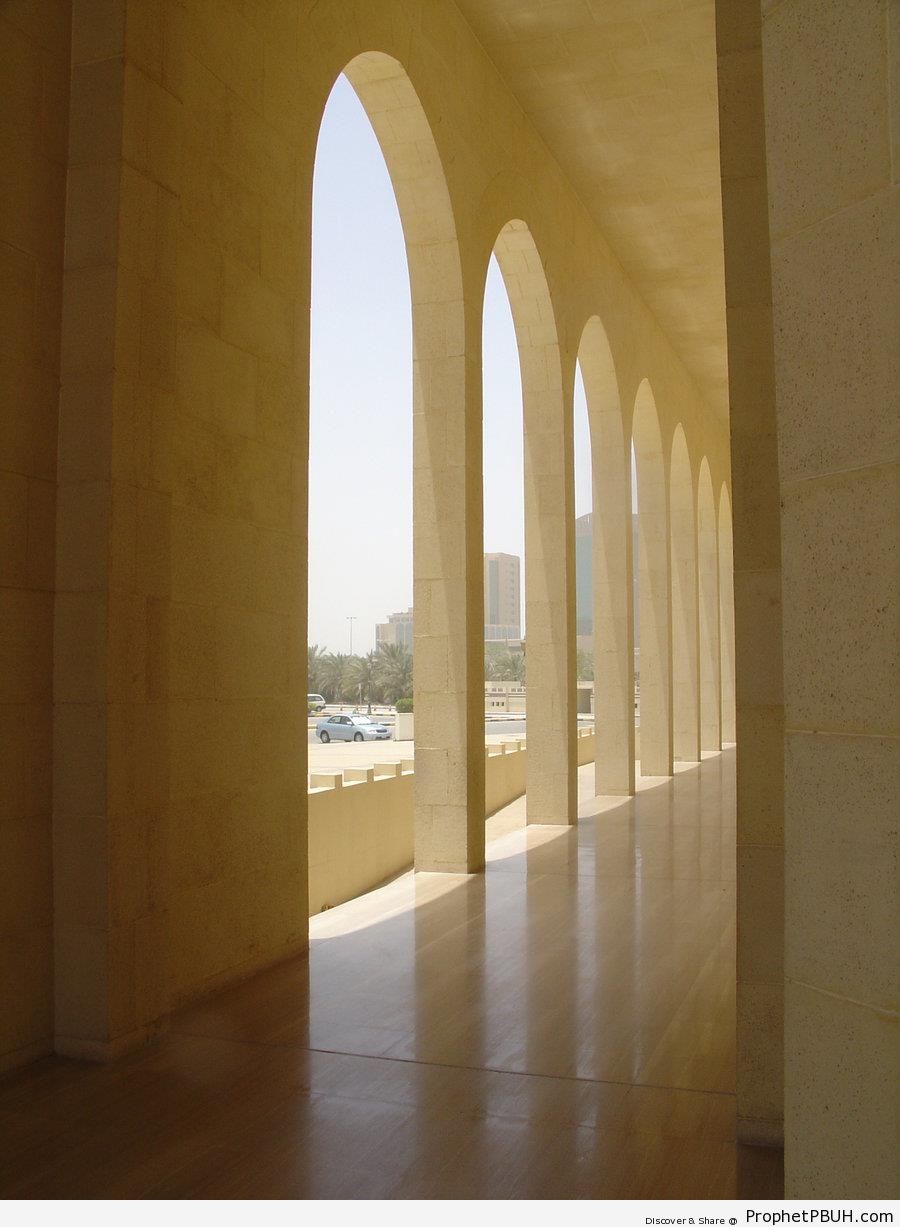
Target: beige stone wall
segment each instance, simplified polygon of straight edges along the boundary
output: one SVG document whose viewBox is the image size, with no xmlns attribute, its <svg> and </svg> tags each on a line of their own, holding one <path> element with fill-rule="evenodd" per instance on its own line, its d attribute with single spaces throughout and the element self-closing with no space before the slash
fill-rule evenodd
<svg viewBox="0 0 900 1227">
<path fill-rule="evenodd" d="M 526 742 L 511 740 L 497 745 L 486 747 L 485 778 L 486 787 L 485 814 L 489 818 L 514 799 L 526 792 L 528 751 Z"/>
<path fill-rule="evenodd" d="M 170 7 L 182 141 L 178 169 L 179 218 L 174 313 L 175 363 L 171 398 L 166 401 L 157 462 L 172 503 L 166 639 L 168 670 L 165 697 L 171 742 L 168 808 L 169 865 L 165 907 L 173 954 L 167 973 L 170 1000 L 194 995 L 224 978 L 306 948 L 307 855 L 304 813 L 306 786 L 306 465 L 308 430 L 302 406 L 308 379 L 309 309 L 297 287 L 309 285 L 310 198 L 299 172 L 314 150 L 315 134 L 297 122 L 304 82 L 296 67 L 297 7 L 194 3 Z"/>
<path fill-rule="evenodd" d="M 781 641 L 781 549 L 776 422 L 774 396 L 770 268 L 759 7 L 741 0 L 717 0 L 717 36 L 732 468 L 736 734 L 737 744 L 737 1098 L 739 1138 L 749 1142 L 780 1145 L 783 1129 L 783 715 Z M 712 473 L 713 490 L 720 489 Z"/>
<path fill-rule="evenodd" d="M 0 5 L 0 980 L 3 1006 L 0 1010 L 0 1070 L 27 1060 L 52 1047 L 51 887 L 52 593 L 54 581 L 55 498 L 59 353 L 69 76 L 69 8 L 68 4 Z"/>
<path fill-rule="evenodd" d="M 896 58 L 896 8 L 883 0 L 855 4 L 790 0 L 759 6 L 720 0 L 717 6 L 733 472 L 738 802 L 738 1104 L 740 1137 L 761 1142 L 780 1140 L 783 1105 L 787 1196 L 848 1198 L 896 1196 L 894 1101 L 898 989 L 894 951 L 898 705 L 896 525 L 897 508 L 895 224 L 889 63 Z M 723 734 L 729 737 L 729 677 L 723 693 Z M 727 521 L 721 521 L 719 544 L 727 561 Z"/>
<path fill-rule="evenodd" d="M 365 768 L 345 768 L 343 772 L 313 774 L 308 801 L 309 891 L 308 912 L 311 917 L 324 909 L 357 897 L 411 867 L 414 854 L 413 781 L 412 764 L 387 763 Z"/>
<path fill-rule="evenodd" d="M 407 760 L 311 773 L 308 798 L 309 916 L 358 896 L 412 867 L 414 859 L 414 762 Z M 513 740 L 484 748 L 485 816 L 490 817 L 525 793 L 529 756 L 525 741 Z M 594 762 L 595 746 L 593 729 L 580 729 L 574 740 L 578 766 Z"/>
<path fill-rule="evenodd" d="M 783 553 L 785 746 L 785 1116 L 786 1193 L 789 1197 L 882 1198 L 898 1195 L 895 1114 L 898 983 L 895 941 L 897 741 L 900 723 L 897 639 L 897 441 L 896 152 L 892 161 L 892 84 L 896 92 L 897 7 L 887 0 L 784 2 L 764 9 L 762 26 Z"/>
</svg>

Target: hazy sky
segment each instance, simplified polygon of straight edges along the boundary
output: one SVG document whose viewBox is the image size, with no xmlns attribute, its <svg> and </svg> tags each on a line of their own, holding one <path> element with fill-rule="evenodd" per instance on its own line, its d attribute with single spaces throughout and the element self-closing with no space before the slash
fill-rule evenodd
<svg viewBox="0 0 900 1227">
<path fill-rule="evenodd" d="M 374 648 L 374 624 L 412 603 L 412 349 L 409 286 L 402 230 L 393 190 L 374 132 L 348 80 L 340 77 L 325 109 L 317 153 L 314 184 L 311 374 L 309 597 L 309 641 L 339 652 L 349 650 L 349 617 L 353 615 L 353 651 L 362 652 Z M 487 274 L 484 313 L 484 398 L 485 550 L 524 555 L 522 418 L 520 378 L 512 318 L 500 271 L 493 259 Z M 588 423 L 579 371 L 575 392 L 575 453 L 576 515 L 591 510 L 591 482 Z"/>
</svg>

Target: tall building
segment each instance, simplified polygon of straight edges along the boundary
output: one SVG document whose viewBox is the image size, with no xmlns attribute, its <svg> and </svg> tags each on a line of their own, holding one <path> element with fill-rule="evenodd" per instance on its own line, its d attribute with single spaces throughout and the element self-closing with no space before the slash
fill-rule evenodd
<svg viewBox="0 0 900 1227">
<path fill-rule="evenodd" d="M 402 645 L 408 647 L 412 652 L 413 644 L 413 610 L 411 606 L 408 610 L 389 614 L 386 622 L 375 624 L 375 643 L 376 649 L 385 645 Z"/>
<path fill-rule="evenodd" d="M 484 555 L 484 641 L 517 641 L 521 639 L 521 559 L 517 556 L 505 553 L 489 553 Z"/>
<path fill-rule="evenodd" d="M 588 513 L 577 518 L 575 522 L 576 617 L 576 631 L 580 647 L 589 647 L 593 634 L 592 524 L 593 514 Z"/>
<path fill-rule="evenodd" d="M 589 651 L 593 650 L 593 513 L 587 513 L 575 519 L 576 614 L 576 631 L 579 647 Z M 639 579 L 636 564 L 638 545 L 638 514 L 633 512 L 632 522 L 633 596 L 633 602 L 635 658 L 639 660 L 640 632 L 639 601 Z"/>
</svg>

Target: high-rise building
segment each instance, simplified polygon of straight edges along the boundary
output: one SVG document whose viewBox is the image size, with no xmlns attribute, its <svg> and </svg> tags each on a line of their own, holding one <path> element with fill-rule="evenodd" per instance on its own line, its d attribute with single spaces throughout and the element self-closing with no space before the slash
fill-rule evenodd
<svg viewBox="0 0 900 1227">
<path fill-rule="evenodd" d="M 375 643 L 376 649 L 388 645 L 404 645 L 412 652 L 413 644 L 413 610 L 411 606 L 407 611 L 400 611 L 389 614 L 386 622 L 375 624 Z"/>
<path fill-rule="evenodd" d="M 489 553 L 484 555 L 484 636 L 486 641 L 520 640 L 521 636 L 521 559 L 517 556 L 505 553 Z"/>
<path fill-rule="evenodd" d="M 592 555 L 593 545 L 592 512 L 576 518 L 575 524 L 576 617 L 576 631 L 578 647 L 590 651 L 593 647 L 593 584 Z M 640 629 L 639 624 L 639 578 L 636 563 L 638 555 L 638 516 L 635 511 L 632 516 L 634 574 L 633 579 L 634 633 L 635 657 L 639 658 Z"/>
<path fill-rule="evenodd" d="M 585 638 L 592 638 L 593 633 L 592 562 L 592 512 L 575 519 L 575 544 L 576 600 L 576 633 L 579 639 L 579 646 L 589 646 L 580 642 Z"/>
</svg>

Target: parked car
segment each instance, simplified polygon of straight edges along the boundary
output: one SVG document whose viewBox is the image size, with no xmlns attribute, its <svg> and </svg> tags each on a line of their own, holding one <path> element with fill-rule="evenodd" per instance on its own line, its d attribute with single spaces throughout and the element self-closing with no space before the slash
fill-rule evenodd
<svg viewBox="0 0 900 1227">
<path fill-rule="evenodd" d="M 316 734 L 324 744 L 334 740 L 340 740 L 360 742 L 365 741 L 390 739 L 391 731 L 386 725 L 372 721 L 367 715 L 339 714 L 317 720 Z"/>
<path fill-rule="evenodd" d="M 324 697 L 320 694 L 307 694 L 308 707 L 318 712 L 323 711 L 326 705 Z"/>
</svg>

